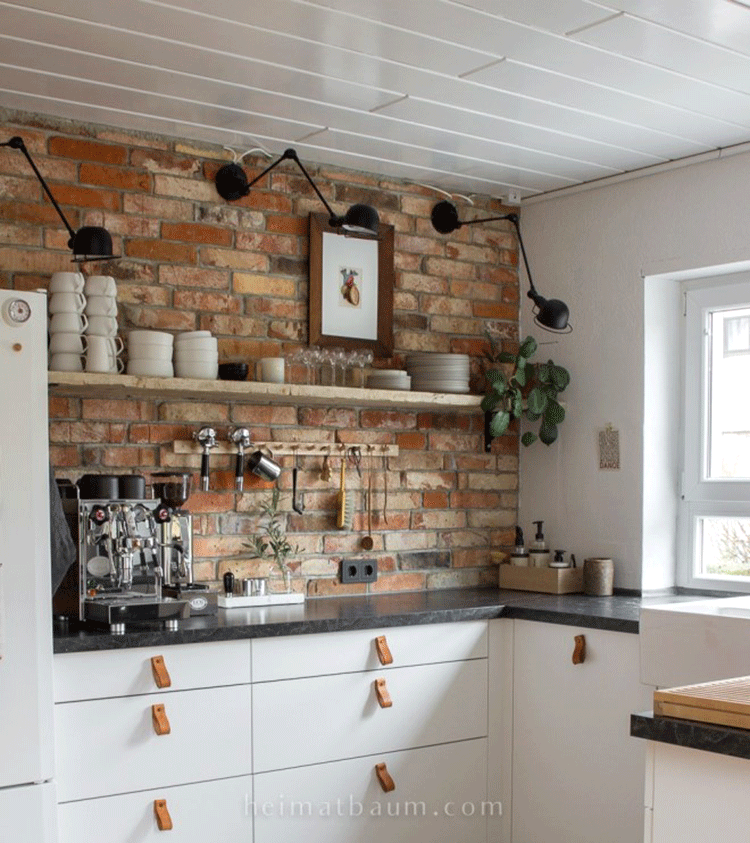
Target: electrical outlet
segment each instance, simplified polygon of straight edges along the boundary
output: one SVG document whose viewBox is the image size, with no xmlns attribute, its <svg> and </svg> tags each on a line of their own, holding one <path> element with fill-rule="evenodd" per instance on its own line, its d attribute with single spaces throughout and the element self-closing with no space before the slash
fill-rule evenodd
<svg viewBox="0 0 750 843">
<path fill-rule="evenodd" d="M 360 583 L 373 582 L 377 580 L 377 559 L 358 559 L 342 560 L 341 565 L 340 577 L 342 584 L 353 583 Z"/>
</svg>

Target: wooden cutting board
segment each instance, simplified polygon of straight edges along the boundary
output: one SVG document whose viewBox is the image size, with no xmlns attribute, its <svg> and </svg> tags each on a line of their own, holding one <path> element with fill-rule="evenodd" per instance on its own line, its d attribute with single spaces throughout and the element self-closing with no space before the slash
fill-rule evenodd
<svg viewBox="0 0 750 843">
<path fill-rule="evenodd" d="M 730 679 L 654 691 L 654 714 L 740 728 L 750 729 L 750 677 L 740 677 Z"/>
</svg>

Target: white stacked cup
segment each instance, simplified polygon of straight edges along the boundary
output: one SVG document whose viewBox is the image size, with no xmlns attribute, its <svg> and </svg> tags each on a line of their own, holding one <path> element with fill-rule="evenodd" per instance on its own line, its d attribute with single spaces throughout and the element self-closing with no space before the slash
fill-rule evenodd
<svg viewBox="0 0 750 843">
<path fill-rule="evenodd" d="M 59 272 L 53 274 L 50 283 L 48 304 L 49 318 L 49 369 L 53 371 L 83 371 L 84 351 L 88 348 L 83 334 L 88 324 L 84 311 L 86 303 L 83 293 L 84 287 L 84 276 L 77 272 Z"/>
<path fill-rule="evenodd" d="M 182 378 L 207 379 L 218 379 L 218 343 L 216 338 L 211 335 L 210 331 L 192 331 L 181 333 L 175 338 L 174 347 L 174 366 L 176 376 Z"/>
<path fill-rule="evenodd" d="M 119 356 L 123 349 L 122 340 L 118 337 L 117 304 L 117 288 L 114 278 L 110 276 L 96 275 L 86 278 L 84 290 L 86 295 L 85 316 L 89 322 L 85 330 L 88 343 L 86 362 L 86 370 L 93 372 L 115 373 L 123 371 L 124 365 Z"/>
<path fill-rule="evenodd" d="M 173 336 L 166 332 L 150 330 L 132 330 L 128 336 L 128 357 L 127 374 L 144 377 L 174 377 L 174 371 L 172 362 L 173 350 Z"/>
</svg>

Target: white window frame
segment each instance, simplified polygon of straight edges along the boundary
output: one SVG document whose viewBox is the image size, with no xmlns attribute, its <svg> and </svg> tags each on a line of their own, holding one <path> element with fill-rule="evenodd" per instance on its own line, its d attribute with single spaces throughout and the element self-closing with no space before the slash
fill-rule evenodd
<svg viewBox="0 0 750 843">
<path fill-rule="evenodd" d="M 707 577 L 696 573 L 698 518 L 705 516 L 750 516 L 750 480 L 709 479 L 708 474 L 708 450 L 706 445 L 709 422 L 708 386 L 710 339 L 707 320 L 712 309 L 750 307 L 750 274 L 742 273 L 734 276 L 685 282 L 683 286 L 684 316 L 682 383 L 683 387 L 682 434 L 683 439 L 681 496 L 678 519 L 678 549 L 682 574 L 680 578 L 687 587 L 750 593 L 750 579 L 718 575 Z"/>
</svg>

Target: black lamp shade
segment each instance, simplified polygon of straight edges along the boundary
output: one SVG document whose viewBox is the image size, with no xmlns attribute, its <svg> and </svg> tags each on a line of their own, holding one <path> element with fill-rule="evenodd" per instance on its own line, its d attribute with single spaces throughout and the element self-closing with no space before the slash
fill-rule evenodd
<svg viewBox="0 0 750 843">
<path fill-rule="evenodd" d="M 73 260 L 77 262 L 114 259 L 112 238 L 108 231 L 101 227 L 86 226 L 79 229 L 68 243 L 74 254 Z"/>
<path fill-rule="evenodd" d="M 460 227 L 462 223 L 459 220 L 456 206 L 447 201 L 441 201 L 434 206 L 431 213 L 431 222 L 436 231 L 442 234 L 451 233 Z"/>
<path fill-rule="evenodd" d="M 217 191 L 222 198 L 228 201 L 235 201 L 247 195 L 249 191 L 247 176 L 240 165 L 233 163 L 222 166 L 216 174 L 215 180 Z"/>
<path fill-rule="evenodd" d="M 354 204 L 347 212 L 341 220 L 341 226 L 347 231 L 352 233 L 377 236 L 379 228 L 379 216 L 376 210 L 371 206 L 364 204 Z"/>
<path fill-rule="evenodd" d="M 566 304 L 560 300 L 556 299 L 546 299 L 538 294 L 534 295 L 530 291 L 528 295 L 534 302 L 537 308 L 535 316 L 535 321 L 541 326 L 549 330 L 554 331 L 567 332 L 569 329 L 569 310 Z"/>
</svg>

